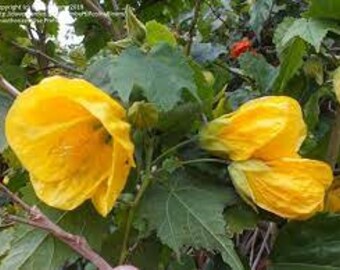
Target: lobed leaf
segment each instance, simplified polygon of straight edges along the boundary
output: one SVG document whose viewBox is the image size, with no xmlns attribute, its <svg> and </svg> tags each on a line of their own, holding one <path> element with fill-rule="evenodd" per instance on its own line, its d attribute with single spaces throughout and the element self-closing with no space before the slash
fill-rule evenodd
<svg viewBox="0 0 340 270">
<path fill-rule="evenodd" d="M 135 47 L 131 47 L 124 51 L 121 55 L 116 58 L 106 58 L 99 60 L 89 67 L 84 77 L 91 81 L 99 87 L 111 93 L 116 93 L 124 102 L 128 101 L 134 87 L 140 87 L 148 101 L 154 103 L 164 111 L 168 111 L 174 107 L 181 99 L 181 94 L 185 88 L 195 97 L 199 99 L 196 92 L 196 87 L 194 79 L 194 75 L 183 54 L 176 49 L 167 44 L 163 43 L 155 46 L 149 53 L 144 53 L 139 49 Z"/>
<path fill-rule="evenodd" d="M 183 171 L 177 171 L 177 173 L 172 173 L 168 180 L 154 184 L 146 193 L 141 203 L 138 213 L 138 219 L 147 220 L 149 227 L 157 231 L 158 236 L 162 242 L 170 247 L 179 254 L 181 246 L 188 245 L 198 249 L 203 248 L 209 251 L 219 251 L 222 255 L 223 259 L 235 270 L 244 268 L 238 256 L 233 247 L 233 243 L 226 231 L 226 225 L 223 216 L 223 210 L 226 205 L 235 203 L 235 195 L 231 190 L 222 186 L 216 186 L 211 183 L 203 183 L 192 179 L 188 174 Z"/>
</svg>

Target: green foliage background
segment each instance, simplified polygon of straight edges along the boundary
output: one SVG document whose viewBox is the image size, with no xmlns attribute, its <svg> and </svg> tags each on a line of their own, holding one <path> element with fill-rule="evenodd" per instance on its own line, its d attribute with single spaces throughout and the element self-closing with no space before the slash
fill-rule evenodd
<svg viewBox="0 0 340 270">
<path fill-rule="evenodd" d="M 68 8 L 74 18 L 74 32 L 83 39 L 80 44 L 61 46 L 57 39 L 59 24 L 47 11 L 39 12 L 32 7 L 33 0 L 14 1 L 23 11 L 30 8 L 34 17 L 42 17 L 46 20 L 31 20 L 24 23 L 9 23 L 0 21 L 0 74 L 21 91 L 48 76 L 57 75 L 85 78 L 119 100 L 127 110 L 136 102 L 152 103 L 152 109 L 143 111 L 147 127 L 141 128 L 131 112 L 132 135 L 136 148 L 135 158 L 139 168 L 130 174 L 129 182 L 114 209 L 107 219 L 100 218 L 88 203 L 72 212 L 58 211 L 40 203 L 32 192 L 27 174 L 7 144 L 3 133 L 5 115 L 13 99 L 0 87 L 0 173 L 9 179 L 9 188 L 20 195 L 29 204 L 39 206 L 43 212 L 65 230 L 85 236 L 93 248 L 113 265 L 131 263 L 143 270 L 215 270 L 272 269 L 317 270 L 340 269 L 339 253 L 340 249 L 340 218 L 339 214 L 323 213 L 306 221 L 290 222 L 259 209 L 254 210 L 243 203 L 234 190 L 227 172 L 227 164 L 210 156 L 199 148 L 196 135 L 202 125 L 215 117 L 232 111 L 248 100 L 264 95 L 287 95 L 299 100 L 310 132 L 300 152 L 305 157 L 330 161 L 330 151 L 335 143 L 331 138 L 338 105 L 332 87 L 332 74 L 340 64 L 340 0 L 334 0 L 163 0 L 118 1 L 44 0 L 45 4 L 55 3 L 60 10 Z M 0 218 L 0 270 L 35 269 L 95 269 L 92 265 L 47 233 L 24 225 L 13 225 Z M 252 50 L 235 59 L 229 57 L 232 44 L 246 37 L 252 41 Z M 21 212 L 0 193 L 1 216 Z M 130 5 L 143 27 L 126 25 L 125 6 Z M 110 14 L 103 17 L 77 16 L 75 12 L 95 12 L 89 2 L 95 5 L 101 14 Z M 0 0 L 0 8 L 13 5 L 13 1 Z M 145 192 L 139 199 L 140 190 L 145 188 Z"/>
</svg>

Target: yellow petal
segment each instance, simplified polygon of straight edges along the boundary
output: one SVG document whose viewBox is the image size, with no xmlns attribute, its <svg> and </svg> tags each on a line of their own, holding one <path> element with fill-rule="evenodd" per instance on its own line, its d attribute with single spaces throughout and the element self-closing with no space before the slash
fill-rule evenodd
<svg viewBox="0 0 340 270">
<path fill-rule="evenodd" d="M 116 179 L 112 179 L 112 171 L 116 163 L 115 159 L 122 159 L 129 164 L 129 168 L 134 165 L 133 158 L 134 147 L 129 137 L 130 127 L 125 121 L 125 112 L 124 108 L 102 91 L 86 81 L 79 79 L 69 79 L 61 77 L 52 77 L 44 80 L 38 85 L 29 88 L 19 95 L 10 109 L 6 119 L 6 135 L 10 145 L 32 177 L 31 180 L 38 197 L 48 205 L 65 210 L 72 210 L 86 200 L 91 198 L 110 179 L 111 185 L 115 185 Z M 118 179 L 117 184 L 120 191 L 125 183 L 127 174 L 124 167 L 125 179 Z M 114 203 L 110 198 L 106 211 L 100 211 L 104 216 L 110 211 Z M 115 148 L 120 148 L 126 154 L 115 154 Z"/>
<path fill-rule="evenodd" d="M 236 161 L 254 158 L 269 160 L 285 157 L 298 157 L 297 152 L 301 145 L 306 135 L 306 126 L 303 120 L 301 109 L 297 101 L 289 97 L 281 96 L 270 96 L 256 99 L 246 103 L 233 113 L 225 115 L 210 122 L 202 131 L 200 135 L 201 144 L 203 148 L 216 154 L 224 157 L 229 156 L 229 158 Z"/>
<path fill-rule="evenodd" d="M 116 200 L 124 187 L 129 174 L 130 169 L 134 164 L 131 162 L 134 161 L 130 159 L 130 153 L 125 149 L 118 142 L 114 142 L 114 150 L 112 160 L 113 158 L 113 165 L 111 169 L 110 176 L 104 183 L 103 181 L 92 197 L 92 201 L 98 212 L 105 216 L 109 213 L 113 206 Z"/>
<path fill-rule="evenodd" d="M 331 168 L 325 163 L 319 161 L 297 158 L 283 158 L 278 160 L 265 162 L 257 160 L 252 160 L 232 163 L 229 169 L 233 182 L 237 190 L 258 206 L 281 217 L 292 219 L 304 219 L 323 209 L 325 191 L 331 183 L 333 178 Z"/>
<path fill-rule="evenodd" d="M 340 181 L 339 177 L 335 179 L 334 180 L 332 184 L 332 185 L 328 191 L 326 199 L 325 208 L 326 212 L 327 211 L 339 213 L 340 211 Z"/>
</svg>

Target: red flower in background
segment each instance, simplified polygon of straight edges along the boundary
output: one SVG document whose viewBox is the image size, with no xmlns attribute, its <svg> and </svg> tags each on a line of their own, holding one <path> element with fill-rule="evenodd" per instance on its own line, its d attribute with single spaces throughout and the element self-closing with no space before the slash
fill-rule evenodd
<svg viewBox="0 0 340 270">
<path fill-rule="evenodd" d="M 250 50 L 252 46 L 252 42 L 247 38 L 244 38 L 240 41 L 236 42 L 231 46 L 230 53 L 231 58 L 235 59 L 239 57 L 242 54 Z"/>
</svg>

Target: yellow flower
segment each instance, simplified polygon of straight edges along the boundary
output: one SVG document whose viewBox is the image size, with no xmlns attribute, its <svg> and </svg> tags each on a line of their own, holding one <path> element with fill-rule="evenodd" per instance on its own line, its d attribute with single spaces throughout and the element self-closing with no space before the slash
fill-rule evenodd
<svg viewBox="0 0 340 270">
<path fill-rule="evenodd" d="M 327 164 L 319 161 L 303 159 L 298 155 L 298 151 L 306 135 L 306 128 L 299 103 L 292 98 L 281 96 L 271 96 L 253 100 L 243 105 L 236 111 L 216 119 L 207 125 L 201 132 L 201 143 L 204 148 L 220 156 L 227 156 L 234 161 L 229 167 L 229 172 L 235 187 L 243 199 L 251 205 L 255 204 L 264 209 L 285 218 L 296 219 L 306 218 L 323 209 L 325 191 L 332 182 L 332 171 Z"/>
<path fill-rule="evenodd" d="M 105 217 L 110 212 L 117 198 L 124 187 L 130 170 L 134 163 L 133 157 L 134 147 L 130 139 L 130 126 L 125 120 L 126 110 L 102 91 L 86 81 L 79 79 L 69 79 L 55 76 L 44 80 L 39 84 L 29 88 L 18 96 L 8 113 L 6 121 L 6 134 L 9 144 L 30 174 L 32 184 L 37 195 L 41 200 L 50 206 L 65 210 L 72 210 L 88 199 L 91 199 L 98 212 Z"/>
<path fill-rule="evenodd" d="M 201 143 L 203 148 L 216 154 L 223 157 L 229 156 L 231 160 L 246 160 L 250 158 L 256 158 L 266 160 L 270 160 L 286 156 L 293 156 L 298 157 L 297 152 L 303 141 L 306 135 L 306 128 L 298 102 L 291 98 L 282 96 L 270 96 L 256 99 L 246 103 L 236 111 L 230 114 L 224 115 L 210 122 L 202 131 L 200 135 Z"/>
<path fill-rule="evenodd" d="M 297 219 L 302 219 L 310 217 L 315 213 L 322 210 L 324 205 L 324 197 L 325 191 L 331 183 L 333 178 L 331 169 L 327 164 L 319 161 L 299 158 L 283 158 L 272 161 L 249 160 L 247 161 L 233 162 L 229 167 L 229 171 L 236 189 L 246 201 L 251 201 L 262 208 L 284 218 Z"/>
<path fill-rule="evenodd" d="M 339 177 L 335 179 L 328 191 L 326 198 L 325 209 L 327 211 L 340 213 L 340 181 Z"/>
</svg>

